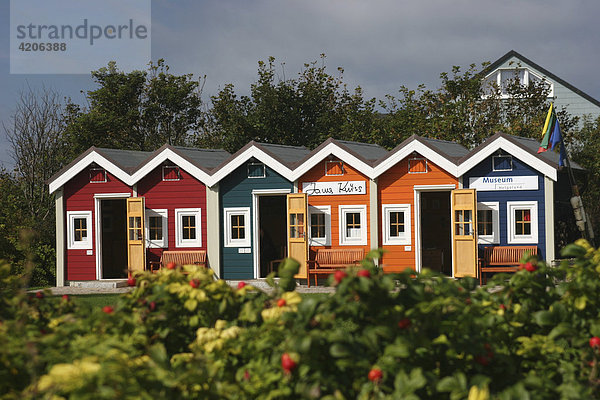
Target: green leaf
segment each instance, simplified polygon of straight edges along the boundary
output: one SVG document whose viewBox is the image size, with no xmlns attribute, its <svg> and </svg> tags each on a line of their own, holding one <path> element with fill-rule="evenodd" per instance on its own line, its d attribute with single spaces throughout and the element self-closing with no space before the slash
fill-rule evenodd
<svg viewBox="0 0 600 400">
<path fill-rule="evenodd" d="M 344 358 L 350 356 L 352 353 L 348 347 L 343 344 L 339 343 L 334 343 L 330 348 L 330 353 L 332 357 L 337 358 Z"/>
<path fill-rule="evenodd" d="M 546 326 L 553 325 L 555 324 L 553 316 L 551 312 L 550 311 L 542 310 L 544 311 L 540 311 L 533 314 L 533 318 L 536 323 L 541 326 Z"/>
</svg>

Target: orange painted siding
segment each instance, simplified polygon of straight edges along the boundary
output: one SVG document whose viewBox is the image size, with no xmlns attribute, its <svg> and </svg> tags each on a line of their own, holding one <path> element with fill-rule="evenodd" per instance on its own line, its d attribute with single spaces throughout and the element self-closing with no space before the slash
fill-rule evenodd
<svg viewBox="0 0 600 400">
<path fill-rule="evenodd" d="M 304 182 L 332 182 L 355 181 L 364 181 L 366 186 L 366 194 L 332 195 L 308 195 L 308 206 L 331 206 L 331 246 L 310 246 L 311 259 L 315 250 L 321 248 L 338 248 L 361 247 L 365 248 L 365 254 L 371 249 L 370 234 L 369 214 L 370 210 L 369 197 L 369 178 L 344 162 L 344 174 L 335 176 L 326 176 L 326 160 L 323 160 L 301 177 L 298 181 L 298 190 L 302 193 L 302 187 Z M 366 233 L 367 245 L 363 246 L 345 245 L 340 245 L 339 218 L 339 205 L 366 205 L 366 217 L 364 223 L 366 223 L 367 229 Z"/>
<path fill-rule="evenodd" d="M 380 246 L 386 250 L 382 260 L 382 265 L 385 272 L 401 272 L 407 268 L 415 268 L 415 232 L 414 185 L 440 185 L 455 184 L 458 189 L 458 179 L 428 160 L 428 173 L 408 174 L 408 158 L 405 158 L 394 166 L 378 177 L 378 221 Z M 411 238 L 411 251 L 405 251 L 405 245 L 383 245 L 383 229 L 382 208 L 383 204 L 410 204 Z"/>
</svg>

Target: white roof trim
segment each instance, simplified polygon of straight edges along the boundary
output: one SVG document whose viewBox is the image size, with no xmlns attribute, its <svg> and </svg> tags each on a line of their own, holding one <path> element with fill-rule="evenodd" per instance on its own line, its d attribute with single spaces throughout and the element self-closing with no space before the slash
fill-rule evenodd
<svg viewBox="0 0 600 400">
<path fill-rule="evenodd" d="M 131 185 L 139 181 L 168 159 L 197 179 L 208 186 L 213 186 L 207 182 L 210 180 L 210 175 L 187 160 L 169 148 L 165 148 L 142 167 L 138 170 L 130 177 Z"/>
<path fill-rule="evenodd" d="M 449 173 L 458 178 L 458 166 L 429 147 L 417 140 L 412 141 L 398 151 L 377 165 L 374 169 L 375 177 L 377 177 L 386 171 L 391 168 L 414 152 L 418 153 Z"/>
<path fill-rule="evenodd" d="M 373 179 L 373 168 L 345 150 L 341 148 L 335 143 L 329 143 L 323 148 L 300 165 L 293 171 L 292 180 L 293 181 L 297 180 L 329 155 L 333 155 L 351 166 L 371 179 Z"/>
<path fill-rule="evenodd" d="M 237 156 L 229 161 L 210 177 L 207 183 L 208 186 L 212 186 L 227 176 L 249 159 L 254 158 L 258 160 L 275 171 L 288 180 L 293 181 L 292 176 L 292 170 L 269 155 L 259 148 L 253 145 Z"/>
<path fill-rule="evenodd" d="M 498 150 L 501 149 L 513 156 L 523 161 L 536 170 L 554 181 L 557 181 L 557 169 L 549 165 L 534 155 L 502 137 L 498 137 L 492 142 L 487 145 L 480 151 L 472 155 L 459 165 L 458 170 L 459 175 L 463 175 L 469 171 L 481 162 Z"/>
<path fill-rule="evenodd" d="M 87 155 L 62 174 L 59 177 L 49 184 L 49 192 L 52 193 L 61 187 L 90 165 L 90 164 L 95 163 L 125 183 L 126 185 L 131 186 L 130 179 L 130 175 L 104 157 L 99 153 L 94 150 Z"/>
</svg>

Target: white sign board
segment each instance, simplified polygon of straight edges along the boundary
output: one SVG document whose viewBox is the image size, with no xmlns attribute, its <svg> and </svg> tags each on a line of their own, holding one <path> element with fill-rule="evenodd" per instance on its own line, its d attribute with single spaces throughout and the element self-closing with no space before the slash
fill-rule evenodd
<svg viewBox="0 0 600 400">
<path fill-rule="evenodd" d="M 308 195 L 343 195 L 366 194 L 366 181 L 343 181 L 339 182 L 304 182 L 302 185 L 302 192 Z"/>
<path fill-rule="evenodd" d="M 469 188 L 473 188 L 479 191 L 504 191 L 527 190 L 538 190 L 538 176 L 502 176 L 500 177 L 473 177 L 469 178 Z"/>
</svg>

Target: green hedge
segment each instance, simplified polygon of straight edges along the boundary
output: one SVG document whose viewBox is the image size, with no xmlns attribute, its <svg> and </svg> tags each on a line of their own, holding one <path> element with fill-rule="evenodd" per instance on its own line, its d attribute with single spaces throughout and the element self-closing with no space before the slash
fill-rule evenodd
<svg viewBox="0 0 600 400">
<path fill-rule="evenodd" d="M 552 268 L 531 258 L 516 274 L 495 277 L 487 288 L 478 288 L 474 279 L 453 280 L 427 271 L 415 276 L 412 271 L 396 275 L 384 275 L 371 260 L 380 254 L 373 251 L 360 267 L 328 278 L 337 291 L 329 297 L 301 296 L 295 292 L 293 276 L 298 264 L 287 259 L 278 283 L 269 280 L 275 289 L 271 295 L 249 286 L 231 288 L 223 281 L 215 281 L 208 270 L 187 265 L 188 275 L 176 270 L 136 275 L 135 290 L 119 298 L 115 306 L 89 308 L 72 298 L 26 295 L 6 264 L 0 267 L 0 394 L 5 398 L 143 399 L 172 398 L 295 399 L 299 398 L 360 399 L 384 398 L 513 399 L 597 398 L 600 379 L 598 346 L 600 333 L 600 251 L 592 249 L 584 240 L 565 248 L 564 255 L 576 261 Z"/>
</svg>

